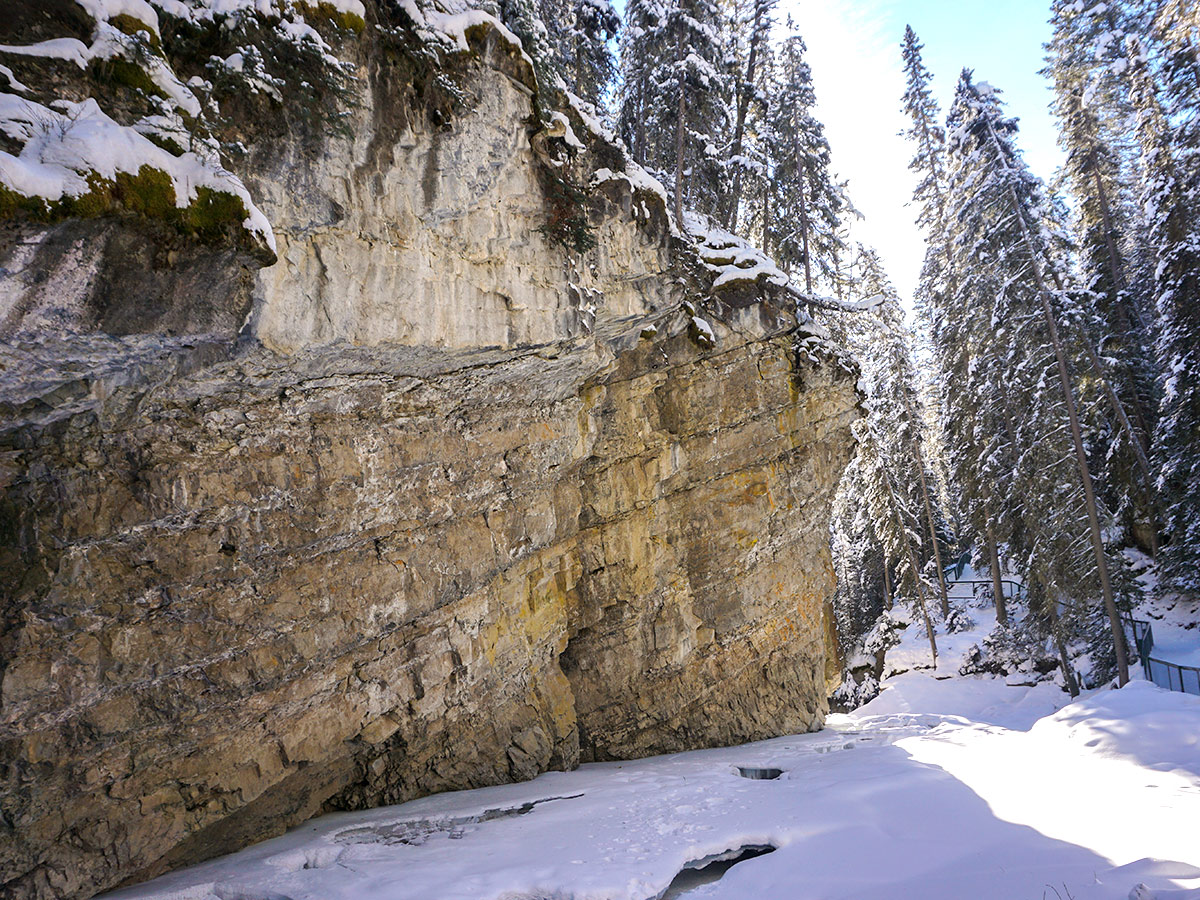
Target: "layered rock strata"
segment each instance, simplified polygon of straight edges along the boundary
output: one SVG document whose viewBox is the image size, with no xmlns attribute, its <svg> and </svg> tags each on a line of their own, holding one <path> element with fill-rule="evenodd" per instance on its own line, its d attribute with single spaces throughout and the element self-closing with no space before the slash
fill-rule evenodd
<svg viewBox="0 0 1200 900">
<path fill-rule="evenodd" d="M 320 812 L 396 802 L 432 792 L 531 777 L 552 767 L 742 741 L 820 727 L 825 710 L 823 609 L 833 589 L 827 534 L 830 500 L 852 448 L 856 377 L 832 349 L 809 337 L 785 303 L 751 282 L 714 295 L 697 260 L 631 178 L 596 178 L 587 210 L 599 246 L 584 255 L 568 252 L 540 230 L 546 199 L 528 86 L 512 76 L 512 51 L 482 31 L 467 105 L 449 128 L 391 116 L 378 62 L 355 114 L 361 127 L 315 156 L 286 141 L 253 153 L 246 180 L 277 229 L 279 262 L 271 268 L 241 251 L 187 245 L 123 219 L 8 224 L 2 254 L 24 261 L 1 286 L 7 339 L 0 348 L 0 580 L 0 891 L 15 898 L 80 898 L 265 838 Z M 617 151 L 591 134 L 592 170 Z M 156 250 L 140 263 L 128 253 L 143 240 Z"/>
</svg>

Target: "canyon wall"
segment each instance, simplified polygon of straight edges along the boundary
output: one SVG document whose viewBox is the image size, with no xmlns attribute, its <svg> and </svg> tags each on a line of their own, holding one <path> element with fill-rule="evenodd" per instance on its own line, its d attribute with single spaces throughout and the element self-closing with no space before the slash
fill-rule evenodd
<svg viewBox="0 0 1200 900">
<path fill-rule="evenodd" d="M 545 232 L 546 184 L 532 85 L 502 33 L 479 29 L 465 82 L 468 97 L 448 124 L 401 110 L 402 76 L 360 48 L 363 83 L 348 136 L 318 143 L 281 139 L 251 148 L 243 178 L 274 227 L 277 249 L 195 243 L 126 217 L 4 222 L 0 378 L 0 579 L 0 890 L 13 898 L 79 898 L 264 839 L 323 811 L 364 808 L 440 791 L 528 778 L 551 768 L 750 740 L 821 727 L 825 710 L 825 608 L 834 586 L 827 539 L 831 498 L 852 448 L 856 374 L 835 349 L 807 331 L 782 293 L 752 280 L 723 291 L 638 175 L 621 175 L 619 151 L 567 109 L 590 185 L 586 212 L 597 246 L 580 254 Z"/>
</svg>

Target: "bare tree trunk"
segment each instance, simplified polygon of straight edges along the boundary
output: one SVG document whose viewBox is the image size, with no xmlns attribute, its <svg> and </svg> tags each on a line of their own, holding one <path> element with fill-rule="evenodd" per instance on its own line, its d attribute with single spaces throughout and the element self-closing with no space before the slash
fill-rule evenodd
<svg viewBox="0 0 1200 900">
<path fill-rule="evenodd" d="M 764 254 L 769 257 L 771 253 L 770 203 L 771 193 L 769 189 L 765 193 L 763 205 L 763 229 L 762 244 Z"/>
<path fill-rule="evenodd" d="M 1056 601 L 1049 597 L 1047 614 L 1051 622 L 1051 628 L 1063 673 L 1065 682 L 1072 697 L 1079 697 L 1080 688 L 1074 672 L 1070 665 L 1064 638 L 1062 633 L 1061 620 L 1058 614 Z"/>
<path fill-rule="evenodd" d="M 928 523 L 938 577 L 941 610 L 944 618 L 948 622 L 950 615 L 950 608 L 945 580 L 934 515 L 926 478 L 923 452 L 917 441 L 917 460 L 923 501 L 926 517 Z M 915 422 L 915 418 L 910 411 L 910 416 Z"/>
<path fill-rule="evenodd" d="M 645 164 L 647 156 L 646 139 L 646 117 L 642 109 L 643 114 L 638 117 L 634 134 L 636 145 L 633 151 L 634 159 L 640 164 Z M 639 106 L 645 102 L 647 92 L 644 74 L 639 79 Z"/>
<path fill-rule="evenodd" d="M 1105 235 L 1106 249 L 1110 265 L 1110 273 L 1114 287 L 1113 305 L 1120 310 L 1121 318 L 1119 326 L 1127 343 L 1134 338 L 1134 322 L 1120 294 L 1127 288 L 1123 263 L 1114 239 L 1114 226 L 1108 197 L 1100 173 L 1095 148 L 1092 148 L 1090 159 Z M 1138 423 L 1138 432 L 1130 431 L 1131 439 L 1138 441 L 1143 459 L 1149 447 L 1149 430 L 1145 414 L 1131 375 L 1128 380 L 1134 415 Z M 1118 414 L 1129 424 L 1123 410 Z"/>
<path fill-rule="evenodd" d="M 801 207 L 801 216 L 806 292 L 811 295 L 812 291 L 812 278 L 809 236 L 809 220 L 807 210 L 807 201 L 805 185 L 801 179 L 798 190 Z"/>
<path fill-rule="evenodd" d="M 809 223 L 805 180 L 800 149 L 797 128 L 794 139 L 794 147 L 797 169 L 797 186 L 801 215 L 802 241 L 804 260 L 806 287 L 806 293 L 812 294 L 812 279 L 809 243 Z"/>
<path fill-rule="evenodd" d="M 679 96 L 676 136 L 675 199 L 675 216 L 678 229 L 681 233 L 685 232 L 683 216 L 683 175 L 684 141 L 686 110 L 686 97 L 682 50 L 682 37 L 677 37 L 678 82 Z"/>
<path fill-rule="evenodd" d="M 1105 377 L 1098 357 L 1090 341 L 1086 337 L 1082 341 L 1093 376 L 1103 387 L 1112 409 L 1119 423 L 1129 437 L 1142 479 L 1144 495 L 1147 508 L 1152 519 L 1149 530 L 1151 555 L 1157 557 L 1159 546 L 1158 541 L 1159 503 L 1157 490 L 1142 436 L 1135 430 L 1126 413 L 1122 401 L 1109 380 Z"/>
<path fill-rule="evenodd" d="M 890 611 L 893 607 L 893 601 L 888 559 L 885 552 L 883 562 L 884 596 L 885 605 L 886 609 Z"/>
<path fill-rule="evenodd" d="M 1006 625 L 1008 620 L 1005 596 L 1004 598 L 997 543 L 993 530 L 989 526 L 986 536 L 987 548 L 989 556 L 989 564 L 993 585 L 994 602 L 997 613 L 997 620 L 999 624 Z"/>
<path fill-rule="evenodd" d="M 738 92 L 736 120 L 731 155 L 734 159 L 742 154 L 745 124 L 750 98 L 753 92 L 757 64 L 758 46 L 761 36 L 761 20 L 766 8 L 766 3 L 761 0 L 755 0 L 755 10 L 745 76 Z M 739 165 L 735 172 L 726 221 L 729 230 L 735 233 L 737 226 L 742 186 L 742 170 Z"/>
<path fill-rule="evenodd" d="M 1009 192 L 1015 216 L 1030 254 L 1030 264 L 1042 303 L 1045 322 L 1055 353 L 1064 403 L 1066 407 L 1089 518 L 1092 546 L 1100 579 L 1105 608 L 1109 618 L 1113 638 L 1120 686 L 1129 681 L 1129 669 L 1123 630 L 1116 606 L 1107 564 L 1094 489 L 1084 447 L 1068 368 L 1038 254 L 1015 192 L 1010 183 Z M 988 126 L 1001 163 L 1008 172 L 1008 166 L 999 142 L 989 121 Z"/>
</svg>

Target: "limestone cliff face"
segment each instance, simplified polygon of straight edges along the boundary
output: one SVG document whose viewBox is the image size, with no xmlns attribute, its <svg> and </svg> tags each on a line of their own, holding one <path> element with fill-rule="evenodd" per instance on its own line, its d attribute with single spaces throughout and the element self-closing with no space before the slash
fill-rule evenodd
<svg viewBox="0 0 1200 900">
<path fill-rule="evenodd" d="M 596 316 L 599 295 L 606 315 L 635 315 L 668 302 L 671 286 L 661 275 L 670 267 L 665 217 L 644 212 L 641 228 L 632 219 L 634 198 L 628 184 L 609 184 L 594 193 L 596 250 L 581 260 L 538 230 L 546 224 L 545 169 L 534 156 L 530 86 L 505 71 L 511 49 L 493 32 L 479 42 L 480 64 L 498 74 L 467 86 L 470 102 L 449 131 L 432 127 L 407 113 L 395 72 L 363 62 L 367 84 L 353 110 L 352 139 L 329 146 L 316 165 L 304 144 L 263 142 L 253 153 L 248 181 L 272 221 L 279 244 L 279 263 L 262 271 L 256 293 L 255 334 L 270 347 L 287 351 L 339 339 L 364 344 L 393 342 L 444 347 L 511 346 L 552 341 L 581 334 Z M 596 168 L 609 148 L 577 120 L 578 138 L 593 145 L 584 162 Z"/>
<path fill-rule="evenodd" d="M 245 179 L 276 227 L 279 262 L 264 269 L 246 252 L 177 245 L 138 266 L 123 254 L 146 235 L 121 220 L 9 226 L 8 260 L 24 253 L 21 279 L 8 280 L 0 373 L 0 470 L 4 597 L 0 636 L 0 891 L 15 898 L 81 897 L 259 840 L 320 812 L 400 801 L 427 793 L 530 777 L 549 768 L 753 739 L 820 727 L 825 710 L 822 610 L 834 588 L 826 534 L 832 495 L 851 450 L 855 376 L 764 292 L 711 295 L 696 260 L 626 179 L 599 185 L 589 203 L 598 249 L 574 256 L 538 232 L 545 202 L 527 91 L 485 33 L 465 110 L 447 129 L 386 116 L 379 71 L 361 100 L 353 139 L 327 144 L 319 157 L 287 141 L 255 153 Z"/>
</svg>

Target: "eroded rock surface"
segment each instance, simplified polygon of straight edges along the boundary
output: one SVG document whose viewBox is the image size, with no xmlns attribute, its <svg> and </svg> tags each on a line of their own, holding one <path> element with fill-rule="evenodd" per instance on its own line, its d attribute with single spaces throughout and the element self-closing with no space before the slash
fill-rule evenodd
<svg viewBox="0 0 1200 900">
<path fill-rule="evenodd" d="M 765 307 L 733 315 L 758 327 L 721 330 L 719 347 L 702 351 L 688 335 L 686 314 L 668 313 L 655 340 L 641 338 L 641 324 L 615 323 L 593 338 L 519 352 L 317 351 L 290 358 L 218 345 L 91 341 L 76 373 L 64 372 L 63 347 L 32 347 L 19 363 L 46 377 L 9 412 L 6 527 L 18 550 L 4 561 L 13 601 L 4 648 L 5 862 L 15 896 L 75 895 L 259 840 L 324 809 L 355 808 L 533 775 L 577 762 L 731 743 L 818 727 L 824 711 L 820 608 L 832 588 L 825 528 L 831 494 L 850 447 L 854 380 L 837 366 L 797 362 L 787 316 L 763 323 Z"/>
<path fill-rule="evenodd" d="M 474 102 L 452 128 L 383 127 L 378 80 L 361 104 L 361 130 L 315 158 L 283 143 L 246 175 L 277 227 L 279 263 L 254 275 L 247 258 L 203 250 L 147 264 L 155 308 L 88 274 L 116 272 L 133 225 L 110 221 L 27 229 L 40 254 L 6 290 L 6 341 L 0 348 L 0 575 L 5 585 L 0 640 L 0 891 L 15 898 L 79 898 L 262 839 L 320 812 L 397 802 L 427 793 L 531 777 L 552 767 L 742 741 L 820 727 L 825 710 L 823 608 L 834 588 L 827 536 L 830 499 L 851 451 L 856 379 L 832 350 L 808 338 L 786 305 L 749 286 L 715 297 L 663 215 L 620 178 L 597 186 L 588 211 L 600 246 L 578 257 L 539 233 L 544 187 L 529 130 L 530 100 L 520 81 L 482 64 L 470 85 Z M 46 249 L 54 239 L 102 255 L 77 272 Z M 592 136 L 593 169 L 617 151 Z M 479 59 L 498 51 L 484 36 Z"/>
</svg>

